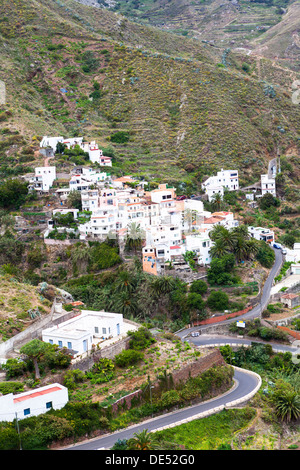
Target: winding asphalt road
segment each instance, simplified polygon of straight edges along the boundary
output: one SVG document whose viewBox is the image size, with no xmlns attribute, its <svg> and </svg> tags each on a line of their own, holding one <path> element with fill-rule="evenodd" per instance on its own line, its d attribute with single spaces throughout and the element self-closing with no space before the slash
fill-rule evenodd
<svg viewBox="0 0 300 470">
<path fill-rule="evenodd" d="M 143 422 L 125 429 L 102 437 L 87 441 L 81 444 L 76 444 L 68 448 L 68 450 L 87 450 L 110 449 L 118 439 L 127 439 L 133 436 L 134 433 L 139 432 L 146 428 L 149 432 L 154 431 L 167 426 L 179 424 L 186 420 L 200 418 L 199 414 L 202 413 L 212 414 L 213 410 L 217 409 L 215 412 L 219 411 L 237 400 L 243 401 L 246 396 L 252 393 L 260 387 L 260 377 L 242 369 L 235 368 L 234 381 L 234 385 L 231 390 L 224 394 L 208 401 L 186 408 L 169 413 L 163 415 Z"/>
<path fill-rule="evenodd" d="M 146 429 L 150 432 L 173 425 L 180 424 L 186 420 L 196 419 L 220 410 L 237 402 L 241 403 L 254 394 L 259 388 L 261 384 L 261 380 L 259 376 L 243 369 L 235 368 L 234 377 L 234 386 L 226 393 L 211 400 L 179 410 L 151 419 L 130 427 L 102 437 L 93 439 L 80 444 L 75 444 L 67 448 L 69 450 L 87 450 L 110 449 L 118 439 L 127 439 L 133 436 L 133 434 L 142 430 Z M 281 250 L 274 250 L 275 254 L 275 261 L 263 288 L 259 304 L 250 311 L 245 314 L 240 316 L 239 319 L 247 319 L 259 316 L 268 303 L 270 292 L 274 278 L 277 274 L 282 263 L 282 255 Z M 251 344 L 251 340 L 215 335 L 203 335 L 196 337 L 190 337 L 190 333 L 195 329 L 199 330 L 199 326 L 195 328 L 181 331 L 176 333 L 184 340 L 188 337 L 196 346 L 219 346 L 222 344 Z M 296 350 L 287 346 L 280 346 L 273 344 L 274 350 L 289 351 Z M 235 321 L 233 318 L 217 324 L 225 324 Z M 206 327 L 202 326 L 200 331 L 205 331 Z"/>
</svg>

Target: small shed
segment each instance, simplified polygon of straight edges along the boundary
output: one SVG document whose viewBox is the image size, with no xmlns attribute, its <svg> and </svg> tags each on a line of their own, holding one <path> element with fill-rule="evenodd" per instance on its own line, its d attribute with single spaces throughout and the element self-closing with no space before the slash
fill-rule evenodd
<svg viewBox="0 0 300 470">
<path fill-rule="evenodd" d="M 286 307 L 291 308 L 298 307 L 296 306 L 300 305 L 300 298 L 299 294 L 289 293 L 287 294 L 285 294 L 281 295 L 280 300 L 282 304 Z"/>
</svg>

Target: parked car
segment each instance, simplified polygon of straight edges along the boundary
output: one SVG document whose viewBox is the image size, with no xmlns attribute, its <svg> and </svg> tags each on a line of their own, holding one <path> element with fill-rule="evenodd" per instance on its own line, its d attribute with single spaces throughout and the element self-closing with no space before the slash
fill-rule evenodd
<svg viewBox="0 0 300 470">
<path fill-rule="evenodd" d="M 180 196 L 179 197 L 178 195 L 177 200 L 184 200 L 188 198 L 184 195 Z"/>
</svg>

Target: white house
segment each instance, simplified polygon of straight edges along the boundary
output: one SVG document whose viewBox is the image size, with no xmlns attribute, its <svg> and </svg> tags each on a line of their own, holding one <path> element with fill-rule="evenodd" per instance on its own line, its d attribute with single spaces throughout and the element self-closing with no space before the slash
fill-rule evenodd
<svg viewBox="0 0 300 470">
<path fill-rule="evenodd" d="M 287 253 L 285 258 L 287 262 L 291 262 L 295 263 L 300 262 L 300 243 L 294 243 L 293 249 L 290 249 L 286 248 Z"/>
<path fill-rule="evenodd" d="M 267 175 L 269 174 L 265 174 L 261 175 L 261 195 L 263 196 L 267 193 L 271 193 L 275 198 L 276 196 L 276 189 L 275 178 L 271 177 L 271 178 Z"/>
<path fill-rule="evenodd" d="M 213 244 L 208 234 L 208 230 L 201 230 L 203 231 L 190 235 L 186 235 L 185 242 L 185 247 L 186 251 L 194 251 L 198 258 L 198 263 L 201 265 L 208 265 L 211 261 L 210 250 Z"/>
<path fill-rule="evenodd" d="M 73 351 L 74 356 L 80 355 L 90 350 L 92 346 L 108 338 L 115 338 L 123 333 L 123 315 L 116 313 L 110 313 L 102 311 L 96 311 L 82 310 L 80 314 L 71 319 L 49 328 L 42 331 L 42 340 L 51 344 L 56 344 L 61 348 L 65 347 Z"/>
<path fill-rule="evenodd" d="M 58 142 L 63 143 L 64 139 L 63 136 L 54 137 L 44 136 L 41 141 L 40 144 L 40 148 L 46 148 L 51 147 L 54 154 L 56 151 L 56 147 Z"/>
<path fill-rule="evenodd" d="M 36 167 L 35 170 L 35 175 L 34 177 L 30 179 L 30 184 L 35 190 L 40 191 L 46 192 L 47 191 L 52 187 L 53 183 L 56 178 L 56 167 L 54 166 L 49 166 L 45 167 Z"/>
<path fill-rule="evenodd" d="M 52 409 L 54 410 L 63 408 L 68 403 L 68 389 L 57 382 L 49 385 L 15 395 L 12 393 L 0 396 L 0 411 L 1 421 L 7 421 L 12 422 L 15 418 L 22 419 L 43 414 Z"/>
<path fill-rule="evenodd" d="M 259 227 L 254 227 L 250 226 L 252 227 L 248 227 L 248 231 L 251 237 L 256 239 L 258 240 L 262 240 L 269 244 L 273 244 L 275 240 L 274 236 L 274 232 L 267 228 Z"/>
<path fill-rule="evenodd" d="M 221 194 L 222 197 L 224 193 L 224 187 L 230 191 L 239 190 L 239 183 L 238 170 L 226 170 L 220 169 L 222 170 L 216 173 L 218 175 L 207 178 L 202 184 L 202 188 L 208 196 L 210 202 L 216 194 Z"/>
<path fill-rule="evenodd" d="M 151 196 L 151 201 L 156 203 L 160 203 L 164 201 L 175 199 L 176 194 L 175 193 L 175 189 L 173 188 L 169 188 L 168 189 L 167 184 L 160 184 L 158 188 L 159 189 L 152 190 L 150 194 Z"/>
</svg>

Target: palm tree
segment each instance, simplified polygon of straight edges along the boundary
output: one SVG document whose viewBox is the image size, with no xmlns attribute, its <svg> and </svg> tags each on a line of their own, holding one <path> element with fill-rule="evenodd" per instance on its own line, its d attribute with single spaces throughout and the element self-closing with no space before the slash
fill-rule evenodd
<svg viewBox="0 0 300 470">
<path fill-rule="evenodd" d="M 134 437 L 129 439 L 127 442 L 127 448 L 130 450 L 153 450 L 155 447 L 155 442 L 153 438 L 151 433 L 149 433 L 147 429 L 144 429 L 138 433 L 134 433 L 133 435 Z"/>
<path fill-rule="evenodd" d="M 164 295 L 169 293 L 176 287 L 176 283 L 173 277 L 171 276 L 161 276 L 156 278 L 151 281 L 150 286 L 154 293 L 158 296 Z"/>
<path fill-rule="evenodd" d="M 142 241 L 145 237 L 144 231 L 140 228 L 140 225 L 132 222 L 128 229 L 127 234 L 125 245 L 125 251 L 134 251 L 135 253 L 139 250 L 141 250 L 142 245 Z"/>
<path fill-rule="evenodd" d="M 248 249 L 246 241 L 242 236 L 239 236 L 236 241 L 234 245 L 234 249 L 233 251 L 236 258 L 237 262 L 239 262 L 245 259 L 248 255 Z"/>
<path fill-rule="evenodd" d="M 216 225 L 210 232 L 209 234 L 210 238 L 214 241 L 220 240 L 225 246 L 227 249 L 232 250 L 237 239 L 237 235 L 233 230 L 229 230 L 225 227 L 222 225 Z"/>
<path fill-rule="evenodd" d="M 300 416 L 300 397 L 298 393 L 294 390 L 289 390 L 277 398 L 277 401 L 275 405 L 276 413 L 282 421 L 289 422 L 293 420 L 297 420 Z"/>
<path fill-rule="evenodd" d="M 133 293 L 125 292 L 120 292 L 117 296 L 113 296 L 110 302 L 110 309 L 119 313 L 121 313 L 127 318 L 136 316 L 138 311 L 137 303 L 135 297 L 131 294 Z"/>
<path fill-rule="evenodd" d="M 219 211 L 221 207 L 223 199 L 222 195 L 219 193 L 215 193 L 213 197 L 211 203 L 213 208 Z"/>
<path fill-rule="evenodd" d="M 221 239 L 217 239 L 212 246 L 209 251 L 210 255 L 214 258 L 220 258 L 227 254 L 231 253 L 231 251 L 229 247 L 225 245 Z"/>
<path fill-rule="evenodd" d="M 117 293 L 125 292 L 126 293 L 130 293 L 134 291 L 136 287 L 136 281 L 133 275 L 129 272 L 125 270 L 120 272 L 119 272 L 118 276 L 114 284 L 114 288 Z"/>
<path fill-rule="evenodd" d="M 72 260 L 75 265 L 79 265 L 80 268 L 84 268 L 82 267 L 87 264 L 91 259 L 91 254 L 89 246 L 85 244 L 77 244 L 72 251 Z"/>
</svg>

